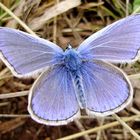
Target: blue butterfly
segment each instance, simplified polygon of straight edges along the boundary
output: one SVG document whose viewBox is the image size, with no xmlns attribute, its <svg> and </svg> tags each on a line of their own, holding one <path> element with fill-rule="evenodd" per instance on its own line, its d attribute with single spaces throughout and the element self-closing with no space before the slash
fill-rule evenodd
<svg viewBox="0 0 140 140">
<path fill-rule="evenodd" d="M 133 89 L 125 73 L 118 68 L 107 62 L 113 62 L 117 63 L 126 62 L 131 62 L 137 59 L 138 51 L 140 47 L 140 14 L 133 15 L 120 20 L 106 27 L 92 35 L 80 44 L 78 48 L 74 49 L 70 44 L 64 52 L 59 46 L 51 42 L 31 35 L 14 29 L 0 27 L 0 44 L 1 58 L 10 69 L 15 76 L 22 77 L 31 75 L 41 70 L 45 70 L 39 77 L 33 85 L 30 91 L 28 101 L 28 110 L 34 120 L 47 125 L 62 125 L 74 120 L 75 119 L 80 117 L 80 109 L 85 109 L 88 115 L 103 116 L 109 115 L 119 111 L 126 107 L 132 99 L 133 95 Z"/>
</svg>

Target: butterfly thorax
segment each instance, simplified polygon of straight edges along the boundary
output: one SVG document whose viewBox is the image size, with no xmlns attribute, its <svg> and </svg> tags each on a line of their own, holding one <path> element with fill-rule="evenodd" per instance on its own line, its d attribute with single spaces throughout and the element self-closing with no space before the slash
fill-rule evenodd
<svg viewBox="0 0 140 140">
<path fill-rule="evenodd" d="M 71 71 L 75 71 L 79 70 L 79 69 L 81 66 L 82 61 L 78 54 L 74 49 L 70 48 L 66 49 L 66 50 L 64 54 L 64 63 L 67 68 Z"/>
</svg>

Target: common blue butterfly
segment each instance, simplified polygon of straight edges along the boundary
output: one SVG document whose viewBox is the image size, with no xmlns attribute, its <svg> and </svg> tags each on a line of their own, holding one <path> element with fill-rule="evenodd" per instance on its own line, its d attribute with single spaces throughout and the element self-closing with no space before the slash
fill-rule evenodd
<svg viewBox="0 0 140 140">
<path fill-rule="evenodd" d="M 64 52 L 59 46 L 51 42 L 14 29 L 0 27 L 0 44 L 1 58 L 10 69 L 14 75 L 19 77 L 31 75 L 40 70 L 45 69 L 46 71 L 42 73 L 33 85 L 30 91 L 28 101 L 28 110 L 32 118 L 38 122 L 48 125 L 62 125 L 80 117 L 80 109 L 85 109 L 88 115 L 103 116 L 109 115 L 119 111 L 126 107 L 132 99 L 133 95 L 133 89 L 125 73 L 123 73 L 120 69 L 113 65 L 107 62 L 131 62 L 137 59 L 138 51 L 140 47 L 140 14 L 129 16 L 114 23 L 106 27 L 92 35 L 80 44 L 78 48 L 73 49 L 70 44 Z"/>
</svg>

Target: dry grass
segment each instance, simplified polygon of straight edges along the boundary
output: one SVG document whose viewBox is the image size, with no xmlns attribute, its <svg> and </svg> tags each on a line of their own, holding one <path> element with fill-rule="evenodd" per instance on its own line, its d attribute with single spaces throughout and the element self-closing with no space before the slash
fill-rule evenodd
<svg viewBox="0 0 140 140">
<path fill-rule="evenodd" d="M 113 116 L 109 116 L 103 119 L 99 118 L 91 118 L 87 116 L 83 116 L 81 119 L 71 123 L 66 126 L 55 127 L 45 126 L 37 123 L 30 119 L 30 117 L 27 111 L 27 99 L 28 91 L 36 78 L 20 79 L 12 76 L 9 70 L 5 67 L 4 63 L 0 61 L 0 140 L 51 140 L 55 139 L 64 140 L 74 139 L 85 140 L 131 140 L 140 139 L 139 134 L 140 136 L 140 103 L 138 102 L 138 98 L 140 102 L 140 88 L 139 84 L 140 72 L 140 65 L 139 60 L 133 64 L 120 65 L 128 75 L 132 82 L 135 91 L 133 103 L 126 109 Z M 45 1 L 37 0 L 2 0 L 2 3 L 0 3 L 0 25 L 19 29 L 24 30 L 34 35 L 38 35 L 39 36 L 55 42 L 62 47 L 65 48 L 69 42 L 75 47 L 79 45 L 82 40 L 89 36 L 93 33 L 116 20 L 126 16 L 130 14 L 140 12 L 140 0 L 134 0 L 133 3 L 128 0 L 124 1 L 120 0 L 98 0 L 93 2 L 89 0 L 83 0 L 82 2 L 79 0 L 63 0 L 65 1 L 57 0 L 58 1 L 52 0 Z"/>
</svg>

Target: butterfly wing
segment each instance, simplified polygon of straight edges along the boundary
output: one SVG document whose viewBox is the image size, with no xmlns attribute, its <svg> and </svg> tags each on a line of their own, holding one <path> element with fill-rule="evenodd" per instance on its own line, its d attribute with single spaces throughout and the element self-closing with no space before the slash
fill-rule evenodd
<svg viewBox="0 0 140 140">
<path fill-rule="evenodd" d="M 14 29 L 6 28 L 0 28 L 0 47 L 1 57 L 2 59 L 12 71 L 16 76 L 20 76 L 32 73 L 32 72 L 50 65 L 59 63 L 59 59 L 62 55 L 63 51 L 60 47 L 51 42 L 31 35 Z"/>
<path fill-rule="evenodd" d="M 61 66 L 57 66 L 48 72 L 43 73 L 37 80 L 34 84 L 30 92 L 29 96 L 29 100 L 28 109 L 30 113 L 32 118 L 38 122 L 41 123 L 48 125 L 61 125 L 66 124 L 76 118 L 80 115 L 79 106 L 75 94 L 74 84 L 71 76 L 69 72 L 70 71 L 67 71 L 65 67 Z"/>
<path fill-rule="evenodd" d="M 91 62 L 85 62 L 82 67 L 81 70 L 81 71 L 83 78 L 83 86 L 86 94 L 87 112 L 89 114 L 93 114 L 99 116 L 104 116 L 112 114 L 121 110 L 127 106 L 130 102 L 132 99 L 133 94 L 133 90 L 129 81 L 125 74 L 119 69 L 116 67 L 112 65 L 102 61 L 98 60 Z"/>
<path fill-rule="evenodd" d="M 117 21 L 112 24 L 107 26 L 101 30 L 92 35 L 88 38 L 81 44 L 77 50 L 81 55 L 84 59 L 97 59 L 101 60 L 101 59 L 110 61 L 111 62 L 128 62 L 132 60 L 134 60 L 137 55 L 138 51 L 140 48 L 140 14 L 136 14 L 136 15 L 129 16 L 123 19 Z"/>
</svg>

